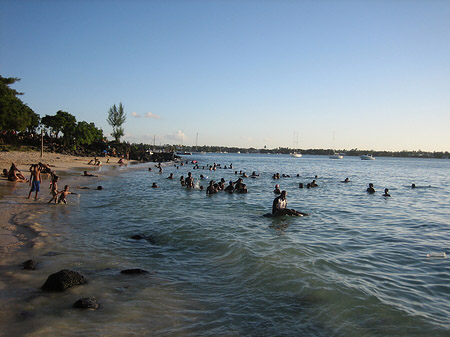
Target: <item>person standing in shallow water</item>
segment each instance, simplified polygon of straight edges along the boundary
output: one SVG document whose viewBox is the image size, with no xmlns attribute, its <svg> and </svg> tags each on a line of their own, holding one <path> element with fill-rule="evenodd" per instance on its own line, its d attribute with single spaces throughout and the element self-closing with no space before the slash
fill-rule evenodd
<svg viewBox="0 0 450 337">
<path fill-rule="evenodd" d="M 374 188 L 372 183 L 369 183 L 369 186 L 366 191 L 368 192 L 366 193 L 373 194 L 376 192 Z"/>
<path fill-rule="evenodd" d="M 307 216 L 308 214 L 297 211 L 294 209 L 288 209 L 287 206 L 287 191 L 283 190 L 280 195 L 274 199 L 272 207 L 272 216 L 280 216 L 284 215 L 297 216 Z"/>
<path fill-rule="evenodd" d="M 32 192 L 35 191 L 35 199 L 37 199 L 38 194 L 40 190 L 40 186 L 41 178 L 40 172 L 37 165 L 33 165 L 31 172 L 30 180 L 29 184 L 31 185 L 31 188 L 28 195 L 28 199 L 30 199 Z"/>
</svg>

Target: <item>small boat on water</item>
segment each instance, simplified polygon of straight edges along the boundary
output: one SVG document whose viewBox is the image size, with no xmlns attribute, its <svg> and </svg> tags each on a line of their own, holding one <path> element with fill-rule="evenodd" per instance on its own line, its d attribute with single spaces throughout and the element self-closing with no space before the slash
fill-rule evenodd
<svg viewBox="0 0 450 337">
<path fill-rule="evenodd" d="M 192 153 L 190 152 L 183 151 L 185 152 L 177 152 L 177 155 L 192 155 Z"/>
<path fill-rule="evenodd" d="M 294 153 L 290 153 L 290 156 L 299 158 L 303 156 L 302 155 L 301 153 L 293 152 Z"/>
<path fill-rule="evenodd" d="M 365 154 L 367 155 L 362 155 L 360 156 L 361 160 L 375 160 L 375 158 L 370 154 Z"/>
<path fill-rule="evenodd" d="M 331 159 L 342 159 L 345 157 L 341 154 L 339 153 L 335 153 L 331 155 L 328 157 Z"/>
</svg>

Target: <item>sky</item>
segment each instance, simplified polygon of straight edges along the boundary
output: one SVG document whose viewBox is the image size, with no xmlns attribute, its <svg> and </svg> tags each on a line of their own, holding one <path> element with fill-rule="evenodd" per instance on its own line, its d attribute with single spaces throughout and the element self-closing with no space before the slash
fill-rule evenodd
<svg viewBox="0 0 450 337">
<path fill-rule="evenodd" d="M 266 148 L 337 149 L 450 151 L 450 1 L 446 0 L 318 0 L 314 1 L 274 0 L 164 0 L 153 1 L 123 0 L 39 0 L 0 0 L 0 75 L 22 79 L 12 87 L 25 94 L 20 98 L 42 117 L 63 110 L 71 113 L 80 121 L 94 122 L 109 137 L 112 129 L 106 121 L 109 108 L 122 102 L 127 115 L 124 140 L 134 143 L 174 144 Z"/>
</svg>

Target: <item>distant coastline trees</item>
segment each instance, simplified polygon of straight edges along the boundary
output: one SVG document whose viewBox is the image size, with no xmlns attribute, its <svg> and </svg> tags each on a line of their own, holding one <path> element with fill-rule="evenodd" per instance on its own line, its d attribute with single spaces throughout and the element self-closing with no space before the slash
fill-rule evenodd
<svg viewBox="0 0 450 337">
<path fill-rule="evenodd" d="M 122 126 L 124 123 L 126 119 L 126 114 L 125 114 L 123 105 L 120 103 L 118 109 L 115 104 L 109 109 L 107 121 L 112 127 L 113 129 L 113 133 L 112 131 L 111 136 L 115 138 L 116 142 L 120 142 L 120 138 L 124 135 L 124 130 Z"/>
</svg>

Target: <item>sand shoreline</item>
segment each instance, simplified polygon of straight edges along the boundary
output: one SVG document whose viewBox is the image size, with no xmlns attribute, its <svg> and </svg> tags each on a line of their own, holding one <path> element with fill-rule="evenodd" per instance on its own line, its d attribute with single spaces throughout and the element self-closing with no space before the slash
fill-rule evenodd
<svg viewBox="0 0 450 337">
<path fill-rule="evenodd" d="M 0 198 L 3 204 L 8 206 L 3 208 L 0 212 L 0 254 L 8 254 L 24 246 L 30 238 L 23 234 L 23 230 L 19 229 L 14 222 L 14 217 L 27 210 L 32 203 L 28 204 L 20 201 L 26 198 L 30 188 L 28 183 L 20 182 L 11 182 L 2 177 L 0 180 Z M 58 175 L 62 173 L 63 177 L 60 182 L 60 185 L 71 184 L 76 177 L 80 176 L 80 170 L 86 169 L 89 172 L 98 170 L 99 166 L 90 165 L 88 164 L 92 157 L 80 157 L 55 153 L 45 153 L 41 159 L 40 152 L 28 152 L 13 151 L 9 152 L 0 152 L 0 169 L 10 169 L 11 163 L 15 163 L 17 167 L 21 170 L 25 177 L 29 179 L 29 168 L 31 164 L 36 164 L 40 162 L 51 165 L 51 167 Z M 43 173 L 43 183 L 41 187 L 41 191 L 39 195 L 40 199 L 44 198 L 50 200 L 50 196 L 47 192 L 48 175 Z M 102 167 L 109 166 L 118 166 L 119 158 L 109 157 L 109 163 L 106 162 L 108 158 L 102 157 L 98 157 L 102 162 Z M 33 231 L 30 227 L 28 232 Z M 5 200 L 6 197 L 11 200 Z"/>
</svg>

